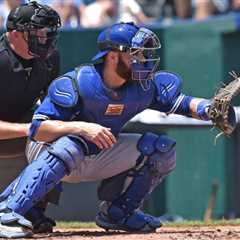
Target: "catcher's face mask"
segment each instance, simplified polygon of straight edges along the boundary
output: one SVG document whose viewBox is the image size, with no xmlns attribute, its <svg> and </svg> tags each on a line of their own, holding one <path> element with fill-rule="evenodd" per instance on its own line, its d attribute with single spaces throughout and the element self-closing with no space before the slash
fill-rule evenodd
<svg viewBox="0 0 240 240">
<path fill-rule="evenodd" d="M 132 46 L 130 47 L 130 51 L 132 71 L 132 80 L 134 80 L 139 81 L 144 90 L 150 89 L 149 88 L 149 81 L 153 80 L 153 75 L 156 71 L 160 61 L 159 50 L 160 52 L 161 45 L 159 40 L 157 36 L 151 31 L 145 28 L 140 28 L 138 32 L 135 35 L 132 40 Z"/>
</svg>

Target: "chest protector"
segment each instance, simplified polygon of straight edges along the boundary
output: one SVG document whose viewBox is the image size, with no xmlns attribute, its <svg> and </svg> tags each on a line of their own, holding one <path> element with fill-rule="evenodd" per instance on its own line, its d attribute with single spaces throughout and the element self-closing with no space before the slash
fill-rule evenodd
<svg viewBox="0 0 240 240">
<path fill-rule="evenodd" d="M 144 91 L 139 84 L 135 83 L 126 85 L 117 90 L 113 90 L 106 87 L 100 74 L 98 73 L 93 65 L 85 65 L 87 66 L 82 66 L 74 71 L 68 73 L 54 81 L 49 90 L 49 95 L 52 101 L 56 104 L 66 108 L 74 108 L 76 117 L 75 120 L 97 123 L 106 127 L 111 128 L 113 133 L 116 135 L 120 132 L 124 124 L 137 114 L 147 108 L 152 102 L 154 95 L 154 85 L 148 91 Z"/>
</svg>

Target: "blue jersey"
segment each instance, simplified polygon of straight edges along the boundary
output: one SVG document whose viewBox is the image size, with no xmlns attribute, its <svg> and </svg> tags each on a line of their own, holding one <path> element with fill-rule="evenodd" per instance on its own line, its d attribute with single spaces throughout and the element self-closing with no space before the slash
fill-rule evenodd
<svg viewBox="0 0 240 240">
<path fill-rule="evenodd" d="M 181 90 L 182 80 L 176 75 L 169 72 L 157 72 L 154 77 L 153 81 L 151 81 L 148 90 L 142 88 L 141 84 L 137 82 L 126 84 L 117 90 L 113 90 L 106 87 L 101 76 L 101 69 L 97 69 L 94 65 L 87 65 L 79 68 L 78 70 L 72 71 L 55 80 L 49 89 L 48 95 L 40 106 L 36 111 L 33 117 L 34 121 L 40 121 L 48 119 L 62 120 L 66 121 L 75 120 L 96 123 L 106 127 L 111 128 L 112 133 L 117 136 L 125 124 L 135 115 L 148 108 L 157 110 L 162 112 L 171 113 L 176 113 L 191 116 L 189 104 L 193 97 L 182 95 Z"/>
</svg>

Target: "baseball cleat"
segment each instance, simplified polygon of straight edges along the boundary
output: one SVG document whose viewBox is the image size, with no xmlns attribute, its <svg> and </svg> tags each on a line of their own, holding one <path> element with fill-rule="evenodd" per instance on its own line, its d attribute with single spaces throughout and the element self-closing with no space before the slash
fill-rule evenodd
<svg viewBox="0 0 240 240">
<path fill-rule="evenodd" d="M 29 237 L 33 235 L 31 222 L 30 222 L 20 215 L 14 212 L 0 212 L 0 237 L 7 238 L 22 238 Z"/>
<path fill-rule="evenodd" d="M 97 225 L 102 228 L 103 228 L 108 231 L 109 230 L 121 230 L 129 232 L 152 232 L 156 231 L 156 229 L 161 227 L 162 225 L 161 221 L 156 217 L 146 214 L 139 210 L 135 210 L 132 214 L 124 217 L 119 220 L 114 220 L 113 217 L 113 206 L 110 206 L 109 209 L 101 210 L 100 211 L 97 215 L 95 220 Z M 112 216 L 110 215 L 112 212 Z"/>
<path fill-rule="evenodd" d="M 23 238 L 32 236 L 33 234 L 32 230 L 26 227 L 22 226 L 19 224 L 4 225 L 0 223 L 0 237 L 5 238 Z"/>
</svg>

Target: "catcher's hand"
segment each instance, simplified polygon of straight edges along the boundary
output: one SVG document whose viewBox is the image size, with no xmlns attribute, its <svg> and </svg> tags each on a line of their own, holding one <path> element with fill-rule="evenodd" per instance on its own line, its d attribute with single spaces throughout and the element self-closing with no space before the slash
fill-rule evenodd
<svg viewBox="0 0 240 240">
<path fill-rule="evenodd" d="M 236 74 L 232 74 L 234 78 L 234 80 L 224 87 L 220 88 L 217 92 L 213 98 L 210 106 L 208 112 L 209 117 L 217 128 L 223 133 L 226 135 L 230 135 L 234 130 L 236 126 L 236 119 L 235 112 L 232 106 L 231 107 L 231 103 L 234 97 L 239 94 L 240 90 L 240 78 Z"/>
</svg>

